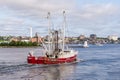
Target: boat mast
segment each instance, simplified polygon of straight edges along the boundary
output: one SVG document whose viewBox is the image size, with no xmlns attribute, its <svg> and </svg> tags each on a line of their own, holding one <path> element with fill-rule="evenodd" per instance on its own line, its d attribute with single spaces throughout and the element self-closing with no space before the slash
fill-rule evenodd
<svg viewBox="0 0 120 80">
<path fill-rule="evenodd" d="M 59 39 L 58 35 L 58 31 L 56 29 L 55 34 L 55 40 L 54 38 L 55 42 L 54 40 L 55 44 L 55 51 L 58 51 L 59 47 L 58 49 L 58 39 Z"/>
<path fill-rule="evenodd" d="M 63 49 L 62 49 L 64 52 L 65 40 L 65 33 L 66 21 L 65 11 L 63 11 L 64 22 L 63 25 Z"/>
<path fill-rule="evenodd" d="M 50 36 L 51 27 L 50 16 L 50 12 L 48 12 L 47 20 L 48 19 L 49 20 L 48 33 L 48 52 L 49 50 L 48 54 L 50 54 L 52 52 L 50 51 L 51 49 Z"/>
</svg>

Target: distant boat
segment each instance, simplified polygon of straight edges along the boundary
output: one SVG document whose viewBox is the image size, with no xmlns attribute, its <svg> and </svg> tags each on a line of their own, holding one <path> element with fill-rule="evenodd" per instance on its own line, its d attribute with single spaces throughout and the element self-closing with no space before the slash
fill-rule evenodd
<svg viewBox="0 0 120 80">
<path fill-rule="evenodd" d="M 68 47 L 73 48 L 85 48 L 89 47 L 87 41 L 85 41 L 84 44 L 74 44 L 68 45 Z"/>
<path fill-rule="evenodd" d="M 103 44 L 99 43 L 94 44 L 98 46 L 103 46 Z"/>
<path fill-rule="evenodd" d="M 85 41 L 83 47 L 85 48 L 89 47 L 87 41 Z"/>
</svg>

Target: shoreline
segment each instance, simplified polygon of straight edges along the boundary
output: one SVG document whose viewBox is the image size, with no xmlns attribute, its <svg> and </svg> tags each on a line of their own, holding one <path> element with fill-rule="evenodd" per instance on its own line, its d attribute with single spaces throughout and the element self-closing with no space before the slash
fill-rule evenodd
<svg viewBox="0 0 120 80">
<path fill-rule="evenodd" d="M 0 48 L 37 48 L 42 46 L 0 46 Z"/>
</svg>

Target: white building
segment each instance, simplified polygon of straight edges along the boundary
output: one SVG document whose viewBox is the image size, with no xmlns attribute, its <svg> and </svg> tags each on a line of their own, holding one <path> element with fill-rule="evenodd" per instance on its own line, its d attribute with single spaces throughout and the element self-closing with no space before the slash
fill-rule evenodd
<svg viewBox="0 0 120 80">
<path fill-rule="evenodd" d="M 108 36 L 109 41 L 110 40 L 114 40 L 114 41 L 118 40 L 118 36 L 116 35 L 112 35 Z"/>
</svg>

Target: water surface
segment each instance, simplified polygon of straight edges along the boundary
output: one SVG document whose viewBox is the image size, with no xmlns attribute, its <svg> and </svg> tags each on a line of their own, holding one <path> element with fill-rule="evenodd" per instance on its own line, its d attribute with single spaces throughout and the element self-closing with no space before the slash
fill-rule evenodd
<svg viewBox="0 0 120 80">
<path fill-rule="evenodd" d="M 120 45 L 118 44 L 109 44 L 102 46 L 91 45 L 89 48 L 74 48 L 79 52 L 78 57 L 78 58 L 84 60 L 82 61 L 77 63 L 60 65 L 31 65 L 27 64 L 26 57 L 27 57 L 27 53 L 32 50 L 36 50 L 35 51 L 37 55 L 42 52 L 42 50 L 38 48 L 37 49 L 33 48 L 0 48 L 0 80 L 120 80 Z"/>
</svg>

